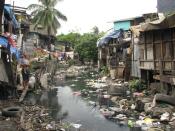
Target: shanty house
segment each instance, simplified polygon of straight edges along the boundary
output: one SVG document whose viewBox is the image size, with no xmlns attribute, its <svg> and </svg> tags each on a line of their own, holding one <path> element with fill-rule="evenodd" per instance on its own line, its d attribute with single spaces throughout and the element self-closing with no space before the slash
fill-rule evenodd
<svg viewBox="0 0 175 131">
<path fill-rule="evenodd" d="M 111 73 L 111 76 L 113 76 L 113 78 L 125 78 L 125 80 L 129 80 L 131 65 L 131 50 L 130 46 L 131 42 L 131 38 L 130 27 L 134 25 L 137 25 L 145 21 L 145 17 L 141 16 L 137 17 L 114 21 L 114 30 L 109 33 L 100 39 L 99 40 L 97 43 L 98 49 L 98 66 L 99 68 L 105 66 L 107 66 Z"/>
<path fill-rule="evenodd" d="M 138 57 L 139 63 L 139 68 L 141 72 L 141 78 L 148 81 L 148 83 L 155 81 L 160 81 L 162 83 L 166 83 L 170 85 L 175 85 L 175 34 L 175 24 L 174 20 L 175 18 L 175 14 L 173 14 L 166 17 L 162 17 L 161 19 L 147 23 L 140 25 L 139 30 L 140 34 L 139 36 L 139 40 L 138 45 L 139 43 L 139 54 L 138 52 L 139 59 Z"/>
<path fill-rule="evenodd" d="M 112 31 L 108 34 L 103 37 L 97 42 L 98 50 L 98 64 L 99 68 L 105 66 L 109 69 L 111 73 L 111 77 L 114 78 L 118 77 L 119 78 L 123 78 L 125 66 L 125 62 L 127 54 L 127 49 L 129 46 L 130 38 L 125 38 L 124 35 L 124 30 L 120 29 L 121 30 L 114 30 Z"/>
</svg>

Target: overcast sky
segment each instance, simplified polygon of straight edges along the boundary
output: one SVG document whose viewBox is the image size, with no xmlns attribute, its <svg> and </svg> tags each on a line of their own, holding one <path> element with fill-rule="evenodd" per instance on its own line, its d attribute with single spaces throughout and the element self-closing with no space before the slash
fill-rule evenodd
<svg viewBox="0 0 175 131">
<path fill-rule="evenodd" d="M 99 27 L 100 31 L 106 31 L 113 27 L 112 21 L 120 19 L 138 16 L 144 13 L 149 13 L 158 11 L 157 10 L 156 5 L 157 7 L 157 0 L 65 0 L 63 1 L 58 3 L 56 7 L 56 9 L 57 9 L 67 16 L 68 20 L 67 22 L 61 22 L 62 25 L 60 29 L 58 29 L 58 34 L 63 33 L 65 34 L 71 31 L 77 31 L 81 33 L 88 32 L 90 32 L 93 27 L 95 26 Z M 5 3 L 9 3 L 13 4 L 13 1 L 15 1 L 15 5 L 17 6 L 26 7 L 31 4 L 34 3 L 38 3 L 38 0 L 8 0 L 4 0 L 7 2 Z"/>
</svg>

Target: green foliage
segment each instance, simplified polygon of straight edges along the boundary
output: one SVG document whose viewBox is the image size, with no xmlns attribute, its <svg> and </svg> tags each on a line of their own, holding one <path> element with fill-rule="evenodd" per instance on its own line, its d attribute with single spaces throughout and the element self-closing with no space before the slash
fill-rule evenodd
<svg viewBox="0 0 175 131">
<path fill-rule="evenodd" d="M 107 66 L 103 66 L 102 68 L 101 66 L 100 73 L 105 76 L 109 74 L 109 71 Z"/>
<path fill-rule="evenodd" d="M 28 6 L 28 10 L 32 11 L 31 14 L 32 17 L 33 15 L 32 22 L 34 25 L 35 23 L 35 28 L 39 25 L 43 26 L 43 27 L 48 30 L 47 31 L 48 35 L 51 35 L 51 32 L 56 33 L 58 28 L 61 26 L 60 22 L 58 20 L 60 19 L 65 21 L 67 20 L 66 16 L 65 16 L 60 12 L 56 9 L 54 8 L 58 2 L 60 0 L 40 0 L 41 4 L 32 4 Z"/>
<path fill-rule="evenodd" d="M 68 65 L 71 66 L 75 64 L 75 60 L 71 59 L 69 60 L 68 61 Z"/>
<path fill-rule="evenodd" d="M 62 34 L 58 36 L 57 35 L 57 39 L 61 41 L 65 41 L 71 43 L 73 48 L 76 53 L 78 53 L 79 57 L 79 60 L 83 62 L 86 60 L 88 61 L 92 61 L 97 62 L 98 56 L 98 49 L 96 45 L 97 40 L 102 36 L 103 36 L 104 33 L 103 32 L 101 33 L 97 32 L 98 28 L 97 27 L 93 27 L 95 28 L 93 33 L 85 33 L 82 35 L 78 33 L 72 32 L 66 35 Z"/>
<path fill-rule="evenodd" d="M 80 37 L 82 36 L 78 33 L 74 33 L 72 32 L 66 35 L 62 34 L 57 36 L 57 40 L 61 41 L 65 41 L 70 43 L 73 45 L 71 45 L 74 49 L 74 46 L 80 42 Z"/>
<path fill-rule="evenodd" d="M 95 26 L 92 28 L 93 34 L 98 35 L 99 33 L 99 28 L 96 26 Z"/>
<path fill-rule="evenodd" d="M 88 33 L 84 34 L 82 37 L 81 35 L 80 44 L 79 42 L 76 46 L 75 44 L 75 50 L 79 55 L 80 60 L 83 61 L 86 59 L 87 61 L 94 60 L 92 61 L 97 61 L 98 54 L 98 50 L 96 46 L 97 37 L 95 35 Z"/>
<path fill-rule="evenodd" d="M 145 85 L 144 82 L 139 79 L 133 79 L 135 80 L 131 80 L 129 83 L 129 88 L 132 90 L 139 91 L 143 91 L 141 90 L 145 89 Z"/>
</svg>

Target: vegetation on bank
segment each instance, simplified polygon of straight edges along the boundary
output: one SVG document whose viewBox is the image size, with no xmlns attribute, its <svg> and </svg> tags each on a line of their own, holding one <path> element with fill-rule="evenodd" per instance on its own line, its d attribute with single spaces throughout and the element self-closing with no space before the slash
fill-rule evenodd
<svg viewBox="0 0 175 131">
<path fill-rule="evenodd" d="M 129 88 L 134 91 L 138 91 L 139 92 L 145 89 L 146 87 L 145 83 L 141 80 L 139 79 L 134 79 L 130 81 L 129 82 Z"/>
<path fill-rule="evenodd" d="M 71 43 L 71 46 L 76 53 L 78 53 L 79 59 L 83 64 L 86 61 L 90 62 L 94 61 L 92 62 L 97 62 L 98 56 L 98 49 L 96 45 L 97 40 L 101 37 L 102 37 L 104 33 L 103 32 L 99 33 L 99 31 L 97 27 L 94 27 L 92 32 L 82 34 L 74 32 L 72 32 L 66 35 L 62 34 L 57 36 L 57 38 L 59 41 L 63 41 Z"/>
</svg>

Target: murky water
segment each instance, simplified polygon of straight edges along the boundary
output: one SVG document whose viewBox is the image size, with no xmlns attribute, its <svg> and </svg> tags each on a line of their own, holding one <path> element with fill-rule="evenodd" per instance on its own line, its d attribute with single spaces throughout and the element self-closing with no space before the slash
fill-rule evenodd
<svg viewBox="0 0 175 131">
<path fill-rule="evenodd" d="M 64 120 L 72 123 L 81 124 L 80 131 L 82 130 L 83 131 L 128 131 L 130 130 L 126 127 L 121 127 L 117 125 L 117 124 L 106 119 L 100 114 L 98 109 L 93 107 L 87 104 L 89 103 L 80 96 L 77 96 L 73 95 L 73 92 L 71 88 L 67 86 L 63 87 L 58 87 L 57 95 L 58 97 L 58 102 L 62 107 L 62 111 L 67 111 L 68 113 L 67 117 Z"/>
</svg>

